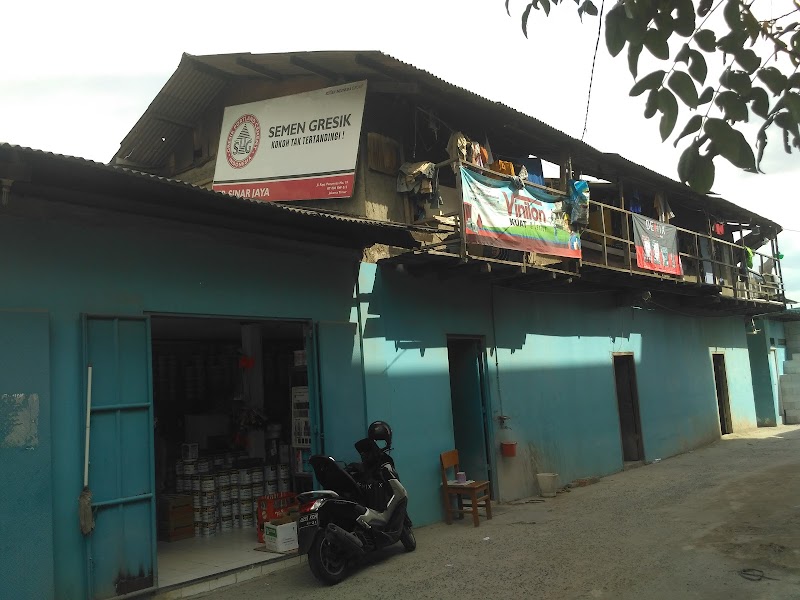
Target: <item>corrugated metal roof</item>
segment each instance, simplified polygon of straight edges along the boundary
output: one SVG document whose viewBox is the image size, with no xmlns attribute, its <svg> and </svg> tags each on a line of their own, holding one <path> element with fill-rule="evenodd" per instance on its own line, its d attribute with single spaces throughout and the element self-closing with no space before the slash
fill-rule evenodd
<svg viewBox="0 0 800 600">
<path fill-rule="evenodd" d="M 23 162 L 31 167 L 32 178 L 42 181 L 51 188 L 107 195 L 111 197 L 130 197 L 144 207 L 149 196 L 159 196 L 159 202 L 170 202 L 176 207 L 214 215 L 234 214 L 240 208 L 247 208 L 247 215 L 256 215 L 265 222 L 289 227 L 314 228 L 329 235 L 341 237 L 342 246 L 366 246 L 377 243 L 406 248 L 415 248 L 420 245 L 411 235 L 411 231 L 435 231 L 429 228 L 412 226 L 345 215 L 338 213 L 265 202 L 219 193 L 178 180 L 170 179 L 124 167 L 109 165 L 85 159 L 0 142 L 0 162 L 7 160 L 10 164 Z"/>
<path fill-rule="evenodd" d="M 318 51 L 268 54 L 243 53 L 201 56 L 184 55 L 177 69 L 121 144 L 120 150 L 113 160 L 123 159 L 139 168 L 157 170 L 162 167 L 182 132 L 181 127 L 163 120 L 170 117 L 187 125 L 197 122 L 214 98 L 236 80 L 251 78 L 279 81 L 283 78 L 325 76 L 333 83 L 367 78 L 373 81 L 392 81 L 418 84 L 427 97 L 442 97 L 468 104 L 484 115 L 492 117 L 529 137 L 535 137 L 536 145 L 568 151 L 576 162 L 593 175 L 611 181 L 621 178 L 637 180 L 644 185 L 669 191 L 679 196 L 675 203 L 697 208 L 697 203 L 710 212 L 718 211 L 734 219 L 750 220 L 779 232 L 781 227 L 772 221 L 719 197 L 700 195 L 681 183 L 615 154 L 607 154 L 507 105 L 492 101 L 469 90 L 452 84 L 429 72 L 378 51 Z"/>
</svg>

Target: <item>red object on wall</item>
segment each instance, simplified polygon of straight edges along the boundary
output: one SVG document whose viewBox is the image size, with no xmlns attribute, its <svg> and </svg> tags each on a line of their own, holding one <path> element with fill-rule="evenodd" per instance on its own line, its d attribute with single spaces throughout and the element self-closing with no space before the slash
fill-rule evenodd
<svg viewBox="0 0 800 600">
<path fill-rule="evenodd" d="M 503 457 L 516 457 L 517 442 L 500 442 L 501 449 L 501 453 Z"/>
</svg>

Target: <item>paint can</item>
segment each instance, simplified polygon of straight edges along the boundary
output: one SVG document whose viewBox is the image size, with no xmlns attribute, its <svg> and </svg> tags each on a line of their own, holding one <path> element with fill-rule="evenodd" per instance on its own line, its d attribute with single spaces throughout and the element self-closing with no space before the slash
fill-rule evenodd
<svg viewBox="0 0 800 600">
<path fill-rule="evenodd" d="M 252 500 L 252 486 L 248 485 L 246 486 L 241 486 L 237 489 L 239 489 L 239 498 L 242 502 L 246 500 L 248 501 Z"/>
<path fill-rule="evenodd" d="M 201 508 L 201 493 L 199 492 L 193 492 L 193 509 L 197 509 Z"/>
<path fill-rule="evenodd" d="M 239 498 L 239 487 L 237 486 L 231 486 L 229 489 L 230 499 L 233 500 L 238 500 Z"/>
<path fill-rule="evenodd" d="M 180 494 L 184 491 L 183 482 L 184 482 L 183 478 L 176 478 L 175 483 L 175 485 L 176 493 Z"/>
<path fill-rule="evenodd" d="M 231 500 L 231 514 L 234 516 L 238 517 L 240 514 L 240 505 L 238 499 L 237 501 Z"/>
<path fill-rule="evenodd" d="M 202 474 L 206 474 L 210 472 L 211 468 L 211 462 L 207 459 L 199 459 L 197 462 L 197 473 Z"/>
<path fill-rule="evenodd" d="M 231 500 L 231 488 L 226 486 L 227 487 L 222 487 L 218 489 L 218 496 L 220 501 L 222 502 Z"/>
<path fill-rule="evenodd" d="M 235 528 L 241 528 L 241 518 L 237 515 L 232 518 L 233 526 Z"/>
<path fill-rule="evenodd" d="M 192 482 L 191 478 L 182 477 L 178 479 L 180 479 L 182 488 L 184 493 L 190 493 L 193 491 L 192 486 Z"/>
<path fill-rule="evenodd" d="M 265 482 L 273 482 L 277 481 L 277 467 L 274 465 L 267 465 L 265 468 Z"/>
<path fill-rule="evenodd" d="M 191 482 L 191 489 L 193 492 L 197 492 L 201 491 L 200 484 L 200 478 L 198 475 L 194 475 L 190 478 Z"/>
<path fill-rule="evenodd" d="M 245 501 L 240 501 L 239 505 L 240 511 L 239 509 L 239 514 L 243 516 L 243 517 L 249 515 L 252 519 L 253 509 L 253 505 L 251 500 L 247 500 Z"/>
<path fill-rule="evenodd" d="M 264 495 L 264 491 L 265 487 L 263 483 L 257 483 L 252 485 L 252 499 L 256 499 Z"/>
<path fill-rule="evenodd" d="M 204 524 L 212 523 L 216 521 L 215 516 L 215 512 L 213 508 L 207 508 L 202 508 L 200 512 L 200 522 Z"/>
<path fill-rule="evenodd" d="M 194 535 L 198 538 L 201 534 L 201 524 L 202 523 L 195 521 L 194 526 Z"/>
<path fill-rule="evenodd" d="M 238 479 L 239 485 L 248 485 L 252 483 L 250 474 L 249 470 L 245 469 L 241 469 L 237 472 L 239 477 Z"/>
<path fill-rule="evenodd" d="M 264 478 L 264 473 L 262 467 L 257 467 L 249 469 L 250 478 L 250 482 L 254 484 L 263 482 Z"/>
<path fill-rule="evenodd" d="M 252 528 L 254 525 L 254 521 L 252 513 L 248 515 L 243 515 L 241 520 L 243 529 L 244 528 Z"/>
<path fill-rule="evenodd" d="M 185 475 L 184 474 L 184 463 L 182 460 L 178 460 L 175 464 L 175 471 L 176 475 L 181 476 Z"/>
<path fill-rule="evenodd" d="M 233 514 L 232 509 L 232 503 L 229 499 L 228 501 L 224 501 L 219 505 L 219 509 L 220 515 L 223 518 L 227 516 L 229 517 Z"/>
<path fill-rule="evenodd" d="M 201 499 L 200 503 L 202 508 L 214 508 L 217 504 L 217 500 L 215 492 L 201 492 Z"/>
<path fill-rule="evenodd" d="M 277 481 L 272 481 L 274 482 L 268 482 L 265 486 L 265 495 L 269 495 L 278 493 L 278 488 Z"/>
<path fill-rule="evenodd" d="M 231 515 L 221 517 L 221 531 L 228 531 L 232 530 L 233 526 L 233 519 Z"/>
<path fill-rule="evenodd" d="M 278 479 L 288 479 L 290 476 L 290 469 L 288 464 L 280 464 L 278 470 Z"/>
<path fill-rule="evenodd" d="M 230 485 L 233 486 L 237 486 L 239 483 L 239 471 L 237 470 L 232 470 L 229 475 L 230 479 Z"/>
<path fill-rule="evenodd" d="M 231 485 L 230 476 L 230 472 L 226 470 L 218 472 L 218 478 L 217 482 L 220 487 L 226 487 Z"/>
<path fill-rule="evenodd" d="M 200 492 L 214 492 L 216 485 L 215 487 L 214 477 L 211 475 L 200 475 Z"/>
<path fill-rule="evenodd" d="M 194 462 L 183 462 L 182 469 L 182 475 L 193 475 L 197 473 L 197 464 Z"/>
<path fill-rule="evenodd" d="M 216 531 L 216 524 L 209 523 L 201 525 L 201 537 L 210 537 L 214 535 Z"/>
<path fill-rule="evenodd" d="M 286 492 L 290 491 L 291 484 L 289 479 L 279 479 L 277 485 L 278 492 Z"/>
<path fill-rule="evenodd" d="M 222 468 L 224 464 L 225 460 L 225 459 L 224 455 L 217 455 L 213 457 L 213 464 L 214 468 Z"/>
</svg>

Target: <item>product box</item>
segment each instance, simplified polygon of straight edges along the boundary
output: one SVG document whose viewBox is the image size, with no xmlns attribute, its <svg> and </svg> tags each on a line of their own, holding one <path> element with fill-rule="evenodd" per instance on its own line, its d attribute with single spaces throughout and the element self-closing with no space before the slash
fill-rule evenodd
<svg viewBox="0 0 800 600">
<path fill-rule="evenodd" d="M 194 536 L 194 523 L 193 500 L 191 495 L 170 494 L 159 497 L 158 502 L 158 538 L 167 541 L 174 541 Z"/>
<path fill-rule="evenodd" d="M 297 523 L 294 516 L 290 516 L 282 519 L 273 520 L 263 524 L 263 536 L 266 549 L 268 551 L 281 553 L 294 551 L 298 549 L 297 527 Z"/>
</svg>

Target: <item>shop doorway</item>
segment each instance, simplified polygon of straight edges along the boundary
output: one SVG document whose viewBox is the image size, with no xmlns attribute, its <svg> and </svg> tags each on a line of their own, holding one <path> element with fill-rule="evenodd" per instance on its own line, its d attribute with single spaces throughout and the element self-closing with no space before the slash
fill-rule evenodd
<svg viewBox="0 0 800 600">
<path fill-rule="evenodd" d="M 642 461 L 644 457 L 643 443 L 639 407 L 639 402 L 635 372 L 634 356 L 630 354 L 618 354 L 613 356 L 613 361 L 620 423 L 621 441 L 624 462 L 631 462 Z"/>
<path fill-rule="evenodd" d="M 714 377 L 720 424 L 720 430 L 722 435 L 728 434 L 733 432 L 730 409 L 726 371 L 724 354 L 718 353 L 714 353 L 712 356 Z"/>
<path fill-rule="evenodd" d="M 483 343 L 480 338 L 450 337 L 447 342 L 454 438 L 455 446 L 459 453 L 460 467 L 466 474 L 468 479 L 492 481 L 492 473 L 486 423 L 487 415 Z"/>
<path fill-rule="evenodd" d="M 315 409 L 308 386 L 314 387 L 314 354 L 311 323 L 302 321 L 151 315 L 151 332 L 154 429 L 155 492 L 158 510 L 157 531 L 158 588 L 164 588 L 282 556 L 267 551 L 257 534 L 258 498 L 274 494 L 295 493 L 312 488 L 312 474 L 307 462 L 314 437 Z"/>
</svg>

